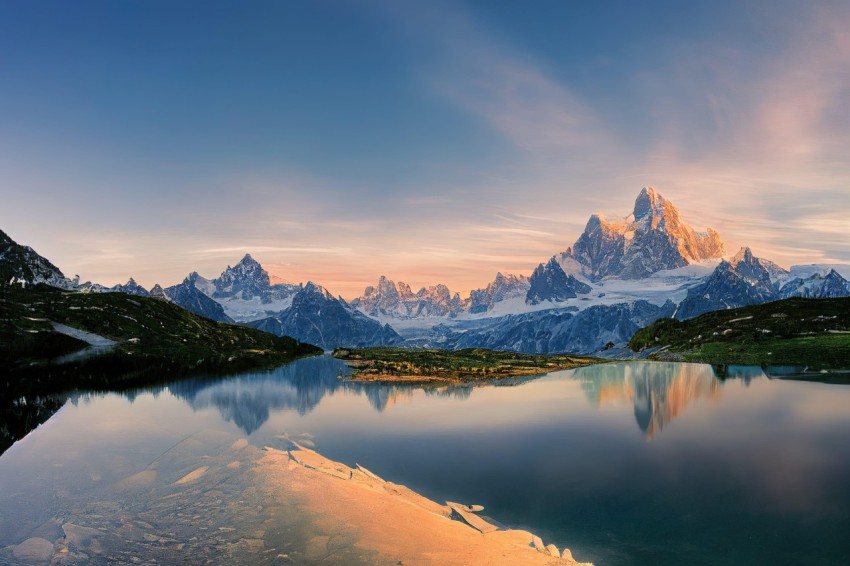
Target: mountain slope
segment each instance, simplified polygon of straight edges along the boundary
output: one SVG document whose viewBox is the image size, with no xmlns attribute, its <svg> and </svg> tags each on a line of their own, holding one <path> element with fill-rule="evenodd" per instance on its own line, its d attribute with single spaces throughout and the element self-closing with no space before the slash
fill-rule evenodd
<svg viewBox="0 0 850 566">
<path fill-rule="evenodd" d="M 563 353 L 590 354 L 603 350 L 610 343 L 617 345 L 625 344 L 637 330 L 660 318 L 671 316 L 675 307 L 671 301 L 659 307 L 643 300 L 632 303 L 593 306 L 578 312 L 567 309 L 554 309 L 481 320 L 476 326 L 456 332 L 448 331 L 440 346 L 456 349 L 478 347 L 526 353 L 546 354 Z"/>
<path fill-rule="evenodd" d="M 780 287 L 779 294 L 781 298 L 799 297 L 808 298 L 834 298 L 850 296 L 850 283 L 834 270 L 830 269 L 826 274 L 815 273 L 805 278 L 795 278 L 787 281 Z"/>
<path fill-rule="evenodd" d="M 632 350 L 639 351 L 648 348 L 664 348 L 654 355 L 660 359 L 675 359 L 716 364 L 771 365 L 802 365 L 817 368 L 850 368 L 850 298 L 824 299 L 793 298 L 728 310 L 717 310 L 683 321 L 668 318 L 658 321 L 635 333 L 629 343 Z"/>
<path fill-rule="evenodd" d="M 401 337 L 388 325 L 382 325 L 333 296 L 320 286 L 309 282 L 296 293 L 289 308 L 272 317 L 247 323 L 251 327 L 276 334 L 292 336 L 300 340 L 318 345 L 326 349 L 337 347 L 358 347 L 376 345 L 391 345 L 401 342 Z"/>
<path fill-rule="evenodd" d="M 235 322 L 225 312 L 222 306 L 217 302 L 201 292 L 196 283 L 200 277 L 197 272 L 193 272 L 181 283 L 167 288 L 163 290 L 164 295 L 174 304 L 200 316 L 202 316 L 214 321 L 223 322 Z"/>
<path fill-rule="evenodd" d="M 678 309 L 675 316 L 679 319 L 691 318 L 706 312 L 768 302 L 779 298 L 779 294 L 771 279 L 771 268 L 772 264 L 754 256 L 749 248 L 744 248 L 730 261 L 722 261 L 707 279 L 701 284 L 690 289 Z"/>
<path fill-rule="evenodd" d="M 22 282 L 28 284 L 44 283 L 53 286 L 65 288 L 72 286 L 72 282 L 68 280 L 60 270 L 48 260 L 37 253 L 31 247 L 19 245 L 0 229 L 0 284 L 8 284 L 14 282 Z"/>
<path fill-rule="evenodd" d="M 81 293 L 67 292 L 43 285 L 33 287 L 3 286 L 0 290 L 0 366 L 25 374 L 38 373 L 76 375 L 75 369 L 88 368 L 100 379 L 112 380 L 151 369 L 168 371 L 233 370 L 279 364 L 298 356 L 319 353 L 315 347 L 287 338 L 280 338 L 248 328 L 214 322 L 159 299 L 116 293 Z M 88 346 L 79 340 L 73 349 L 65 340 L 56 351 L 48 348 L 57 341 L 59 331 L 82 336 L 88 333 L 117 343 L 100 356 L 60 365 L 40 365 L 31 367 L 32 360 L 44 360 Z M 85 370 L 76 377 L 88 380 Z"/>
</svg>

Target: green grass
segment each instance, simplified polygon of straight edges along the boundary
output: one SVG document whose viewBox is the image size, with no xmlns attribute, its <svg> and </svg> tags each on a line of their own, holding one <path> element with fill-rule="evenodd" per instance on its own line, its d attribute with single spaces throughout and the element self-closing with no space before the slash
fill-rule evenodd
<svg viewBox="0 0 850 566">
<path fill-rule="evenodd" d="M 130 379 L 145 373 L 226 372 L 278 365 L 302 356 L 320 354 L 320 349 L 287 337 L 279 337 L 250 328 L 208 320 L 167 302 L 156 299 L 132 296 L 121 293 L 87 294 L 71 293 L 44 286 L 25 288 L 0 286 L 0 366 L 4 371 L 28 376 L 48 374 L 81 379 L 85 376 L 94 381 L 99 373 L 114 379 Z M 106 337 L 119 342 L 108 354 L 61 366 L 50 363 L 52 358 L 83 348 L 86 344 L 53 331 L 52 321 Z"/>
<path fill-rule="evenodd" d="M 825 369 L 850 368 L 850 332 L 850 312 L 850 298 L 832 299 L 802 299 L 797 298 L 730 310 L 714 311 L 686 321 L 663 319 L 637 332 L 628 344 L 635 352 L 650 347 L 667 347 L 653 356 L 659 359 L 678 359 L 716 364 L 769 365 L 797 365 Z"/>
<path fill-rule="evenodd" d="M 461 381 L 485 380 L 526 375 L 537 375 L 554 371 L 599 363 L 604 360 L 592 358 L 562 355 L 533 355 L 476 348 L 453 351 L 440 349 L 410 349 L 387 347 L 353 349 L 336 349 L 334 356 L 344 360 L 354 367 L 353 379 L 368 380 Z"/>
<path fill-rule="evenodd" d="M 803 365 L 815 368 L 850 368 L 850 335 L 823 335 L 792 338 L 765 340 L 755 343 L 705 343 L 697 352 L 685 354 L 687 361 L 696 361 L 715 364 L 766 365 Z"/>
</svg>

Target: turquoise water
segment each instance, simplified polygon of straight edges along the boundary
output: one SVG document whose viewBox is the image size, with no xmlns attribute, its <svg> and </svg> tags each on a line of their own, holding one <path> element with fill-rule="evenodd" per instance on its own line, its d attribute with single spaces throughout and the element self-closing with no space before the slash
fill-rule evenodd
<svg viewBox="0 0 850 566">
<path fill-rule="evenodd" d="M 51 518 L 73 519 L 77 502 L 118 498 L 111 485 L 146 465 L 180 440 L 200 431 L 247 437 L 254 445 L 280 445 L 280 434 L 307 434 L 319 452 L 353 466 L 356 461 L 391 481 L 406 485 L 434 499 L 484 504 L 487 515 L 506 525 L 527 528 L 560 546 L 570 547 L 576 559 L 604 564 L 850 564 L 850 386 L 768 377 L 758 368 L 724 368 L 721 380 L 710 366 L 666 363 L 608 364 L 555 373 L 541 378 L 472 387 L 415 388 L 353 383 L 338 379 L 345 367 L 330 357 L 302 360 L 278 370 L 219 379 L 193 379 L 131 392 L 102 394 L 82 392 L 68 397 L 25 401 L 59 411 L 0 456 L 0 546 L 19 543 Z"/>
</svg>

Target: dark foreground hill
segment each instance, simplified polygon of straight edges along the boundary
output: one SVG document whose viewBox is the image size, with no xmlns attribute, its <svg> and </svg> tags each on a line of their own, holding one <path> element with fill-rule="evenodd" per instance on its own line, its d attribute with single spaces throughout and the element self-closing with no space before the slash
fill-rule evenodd
<svg viewBox="0 0 850 566">
<path fill-rule="evenodd" d="M 282 364 L 299 357 L 321 353 L 320 349 L 287 337 L 278 337 L 253 329 L 209 320 L 162 300 L 119 293 L 91 294 L 68 292 L 44 285 L 30 286 L 0 285 L 0 368 L 4 374 L 13 378 L 23 376 L 55 381 L 63 377 L 81 383 L 65 383 L 63 387 L 104 385 L 109 386 L 154 374 L 201 372 L 228 372 Z"/>
</svg>

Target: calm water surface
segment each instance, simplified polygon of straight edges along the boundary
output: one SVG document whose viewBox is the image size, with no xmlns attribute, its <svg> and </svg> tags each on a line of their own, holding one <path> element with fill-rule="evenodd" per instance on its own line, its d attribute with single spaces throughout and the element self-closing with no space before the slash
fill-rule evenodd
<svg viewBox="0 0 850 566">
<path fill-rule="evenodd" d="M 453 500 L 483 504 L 487 515 L 507 525 L 531 529 L 557 545 L 570 547 L 577 559 L 605 564 L 749 564 L 772 563 L 848 564 L 850 553 L 850 386 L 770 378 L 757 368 L 727 368 L 720 380 L 710 366 L 666 363 L 609 364 L 556 373 L 537 379 L 474 387 L 421 388 L 349 383 L 336 377 L 346 369 L 336 360 L 323 357 L 303 360 L 271 372 L 246 374 L 224 379 L 194 379 L 123 394 L 82 393 L 40 402 L 61 408 L 44 423 L 0 456 L 0 547 L 21 542 L 49 520 L 73 521 L 77 502 L 117 497 L 111 486 L 145 466 L 182 439 L 200 432 L 247 437 L 252 444 L 282 446 L 281 433 L 309 435 L 320 453 L 348 464 L 360 463 L 389 480 L 406 485 L 438 501 Z"/>
</svg>

